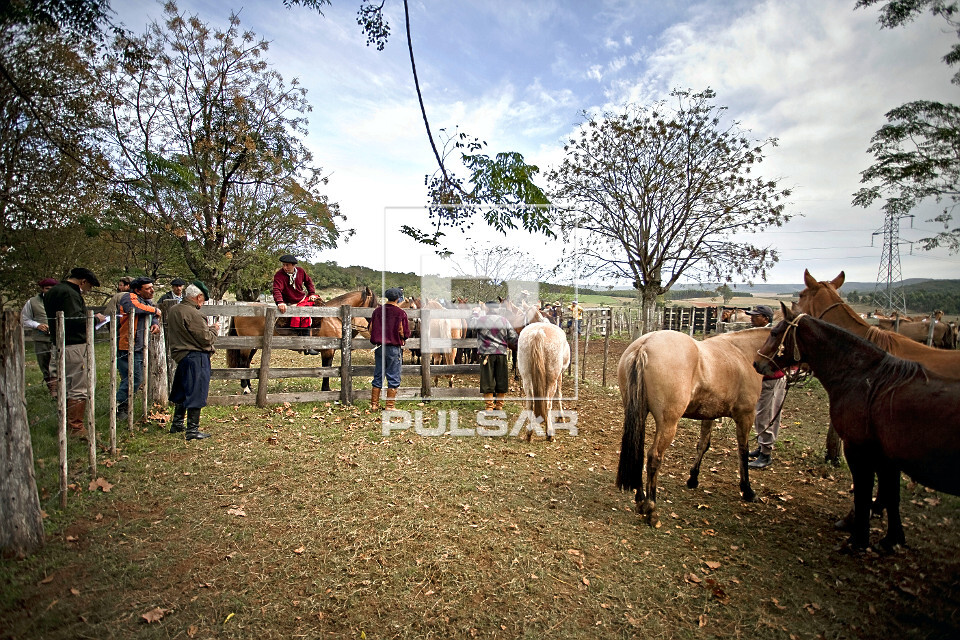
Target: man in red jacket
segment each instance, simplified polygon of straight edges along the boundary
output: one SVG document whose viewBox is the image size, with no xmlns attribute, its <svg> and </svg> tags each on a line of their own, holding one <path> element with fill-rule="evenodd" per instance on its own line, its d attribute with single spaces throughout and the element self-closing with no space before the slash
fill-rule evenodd
<svg viewBox="0 0 960 640">
<path fill-rule="evenodd" d="M 398 288 L 390 288 L 383 293 L 388 302 L 373 311 L 370 327 L 370 340 L 376 347 L 374 352 L 375 360 L 375 370 L 372 384 L 371 409 L 378 410 L 383 378 L 387 379 L 386 410 L 395 410 L 395 400 L 401 381 L 401 358 L 403 342 L 411 336 L 407 313 L 396 304 L 402 294 Z"/>
<path fill-rule="evenodd" d="M 282 266 L 275 274 L 272 287 L 273 297 L 281 313 L 286 313 L 288 306 L 309 306 L 320 297 L 316 295 L 313 281 L 303 268 L 297 266 L 297 260 L 293 255 L 285 254 L 279 258 Z M 297 330 L 300 335 L 310 336 L 311 317 L 297 317 L 290 319 L 290 327 Z M 303 352 L 308 355 L 319 355 L 319 351 L 315 349 L 310 349 Z"/>
<path fill-rule="evenodd" d="M 762 469 L 772 464 L 772 452 L 780 426 L 781 411 L 786 393 L 786 379 L 783 371 L 778 371 L 772 375 L 763 377 L 762 390 L 756 406 L 755 430 L 757 434 L 758 444 L 757 448 L 747 454 L 753 459 L 748 466 L 754 469 Z M 773 322 L 774 312 L 770 306 L 764 305 L 757 305 L 754 310 L 745 312 L 751 316 L 752 326 L 757 327 L 764 327 Z"/>
</svg>

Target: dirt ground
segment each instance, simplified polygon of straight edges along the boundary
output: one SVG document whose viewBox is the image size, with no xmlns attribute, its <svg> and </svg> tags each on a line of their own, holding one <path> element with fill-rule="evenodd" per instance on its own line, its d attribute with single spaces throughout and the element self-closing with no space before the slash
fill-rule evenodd
<svg viewBox="0 0 960 640">
<path fill-rule="evenodd" d="M 202 428 L 215 437 L 188 444 L 154 421 L 124 436 L 117 458 L 101 457 L 98 473 L 111 487 L 92 491 L 83 464 L 75 464 L 67 511 L 59 511 L 48 471 L 56 459 L 37 453 L 48 535 L 47 547 L 26 560 L 4 560 L 0 566 L 0 638 L 521 638 L 955 638 L 960 636 L 960 500 L 904 482 L 902 505 L 908 546 L 890 555 L 841 553 L 845 535 L 832 527 L 851 505 L 849 473 L 823 462 L 827 417 L 826 396 L 816 382 L 789 391 L 773 466 L 750 475 L 759 500 L 745 504 L 738 494 L 734 428 L 729 420 L 718 426 L 696 490 L 684 486 L 699 431 L 698 423 L 684 420 L 663 464 L 658 501 L 663 526 L 652 529 L 633 511 L 633 496 L 614 488 L 623 417 L 615 376 L 615 363 L 628 342 L 613 340 L 606 387 L 601 386 L 600 356 L 593 342 L 576 400 L 564 404 L 578 413 L 578 436 L 562 433 L 550 444 L 542 438 L 421 436 L 411 430 L 383 432 L 380 418 L 363 407 L 332 404 L 204 409 Z M 421 412 L 427 427 L 458 412 L 461 427 L 470 426 L 479 404 L 405 402 L 400 407 Z M 881 538 L 884 520 L 874 520 L 873 541 Z M 507 404 L 511 422 L 520 409 L 516 401 Z"/>
</svg>

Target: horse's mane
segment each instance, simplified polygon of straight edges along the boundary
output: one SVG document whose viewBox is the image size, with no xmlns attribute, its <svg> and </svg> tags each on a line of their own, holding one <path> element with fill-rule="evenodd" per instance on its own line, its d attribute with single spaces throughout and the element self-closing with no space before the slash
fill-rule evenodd
<svg viewBox="0 0 960 640">
<path fill-rule="evenodd" d="M 369 288 L 365 286 L 361 289 L 345 293 L 341 295 L 326 301 L 325 306 L 339 306 L 346 300 L 358 294 L 361 296 L 359 303 L 351 306 L 360 307 L 374 307 L 378 306 L 376 296 Z"/>
</svg>

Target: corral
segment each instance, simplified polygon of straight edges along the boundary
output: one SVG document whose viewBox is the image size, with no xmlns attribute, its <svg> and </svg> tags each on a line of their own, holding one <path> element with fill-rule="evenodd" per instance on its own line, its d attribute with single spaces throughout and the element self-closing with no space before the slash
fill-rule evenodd
<svg viewBox="0 0 960 640">
<path fill-rule="evenodd" d="M 101 461 L 100 473 L 111 489 L 90 491 L 84 471 L 78 472 L 67 511 L 50 506 L 54 460 L 42 453 L 45 422 L 34 424 L 40 480 L 50 518 L 48 546 L 29 560 L 5 563 L 0 626 L 8 637 L 209 637 L 262 638 L 319 637 L 552 637 L 951 638 L 960 630 L 959 500 L 912 485 L 904 491 L 903 514 L 910 527 L 910 547 L 891 556 L 839 554 L 836 549 L 847 536 L 831 527 L 850 505 L 848 471 L 822 463 L 827 401 L 817 384 L 789 392 L 774 466 L 751 476 L 760 501 L 746 504 L 738 499 L 733 430 L 729 422 L 717 428 L 697 491 L 684 487 L 699 428 L 685 420 L 664 462 L 660 491 L 663 527 L 649 528 L 633 511 L 633 496 L 613 488 L 623 418 L 617 388 L 598 385 L 600 360 L 591 359 L 574 408 L 580 413 L 578 437 L 560 433 L 555 443 L 517 438 L 433 437 L 394 431 L 383 437 L 379 416 L 333 402 L 263 408 L 244 406 L 207 408 L 204 424 L 216 437 L 201 444 L 184 443 L 152 424 L 124 438 L 119 456 Z M 456 410 L 467 420 L 481 404 L 405 401 L 399 408 L 423 411 L 426 424 L 436 425 L 439 410 Z M 44 401 L 35 377 L 27 398 L 31 405 Z M 627 341 L 611 340 L 611 359 L 616 360 Z M 281 364 L 296 364 L 298 355 L 276 352 Z M 509 416 L 519 412 L 519 402 L 510 402 Z"/>
</svg>

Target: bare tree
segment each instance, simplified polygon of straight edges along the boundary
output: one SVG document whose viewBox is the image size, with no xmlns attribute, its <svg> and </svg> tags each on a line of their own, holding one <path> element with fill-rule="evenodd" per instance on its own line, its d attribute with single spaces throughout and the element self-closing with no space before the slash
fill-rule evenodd
<svg viewBox="0 0 960 640">
<path fill-rule="evenodd" d="M 673 103 L 659 102 L 649 106 L 628 106 L 620 113 L 607 113 L 584 121 L 578 136 L 565 146 L 566 156 L 561 165 L 548 174 L 556 201 L 564 199 L 569 208 L 556 210 L 564 233 L 578 229 L 583 240 L 580 249 L 582 273 L 629 279 L 642 299 L 644 327 L 651 328 L 657 297 L 668 291 L 682 275 L 728 282 L 733 276 L 766 278 L 766 271 L 778 260 L 775 250 L 735 239 L 735 235 L 781 225 L 791 217 L 784 204 L 791 191 L 779 188 L 777 182 L 751 175 L 764 158 L 764 148 L 777 142 L 773 138 L 758 143 L 748 138 L 736 122 L 726 123 L 722 115 L 726 108 L 713 105 L 714 92 L 709 89 L 699 93 L 679 90 L 672 91 Z"/>
</svg>

